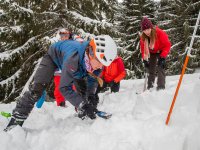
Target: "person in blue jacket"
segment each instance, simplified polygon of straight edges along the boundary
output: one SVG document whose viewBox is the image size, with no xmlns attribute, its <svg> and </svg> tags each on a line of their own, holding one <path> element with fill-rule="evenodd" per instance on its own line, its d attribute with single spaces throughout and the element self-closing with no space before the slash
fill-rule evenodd
<svg viewBox="0 0 200 150">
<path fill-rule="evenodd" d="M 114 41 L 110 36 L 106 35 L 100 35 L 89 41 L 85 41 L 81 43 L 73 40 L 69 40 L 59 41 L 50 46 L 48 52 L 44 55 L 40 64 L 35 74 L 33 84 L 30 85 L 29 90 L 25 92 L 21 98 L 17 103 L 16 108 L 13 110 L 11 119 L 5 130 L 5 131 L 9 130 L 18 125 L 22 126 L 24 122 L 27 118 L 32 110 L 34 105 L 41 96 L 43 92 L 52 79 L 53 76 L 56 69 L 61 69 L 62 71 L 61 75 L 60 90 L 62 94 L 71 104 L 77 108 L 79 117 L 88 117 L 91 119 L 95 119 L 97 110 L 88 99 L 89 95 L 95 94 L 97 86 L 95 79 L 91 80 L 91 77 L 88 77 L 90 72 L 92 74 L 101 69 L 103 65 L 109 66 L 115 58 L 117 54 L 117 47 Z M 75 92 L 72 88 L 73 83 L 75 85 L 77 92 Z M 87 82 L 89 78 L 90 82 Z"/>
</svg>

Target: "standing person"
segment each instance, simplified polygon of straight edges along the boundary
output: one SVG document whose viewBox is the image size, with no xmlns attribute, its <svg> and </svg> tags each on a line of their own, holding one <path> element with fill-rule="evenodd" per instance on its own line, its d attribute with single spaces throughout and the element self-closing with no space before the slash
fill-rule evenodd
<svg viewBox="0 0 200 150">
<path fill-rule="evenodd" d="M 55 84 L 54 92 L 54 96 L 56 100 L 57 106 L 65 107 L 66 103 L 65 105 L 65 100 L 64 95 L 63 97 L 59 89 L 61 74 L 61 70 L 59 68 L 55 71 L 54 76 L 54 86 Z M 58 33 L 60 38 L 58 39 L 62 41 L 63 40 L 69 40 L 71 35 L 71 32 L 68 30 L 64 28 L 60 29 L 59 29 Z"/>
<path fill-rule="evenodd" d="M 142 35 L 141 36 L 140 41 L 140 45 L 143 61 L 144 64 L 146 69 L 147 69 L 149 74 L 148 77 L 148 84 L 147 89 L 148 89 L 152 88 L 155 80 L 156 74 L 156 67 L 158 76 L 157 81 L 157 90 L 164 89 L 165 89 L 165 80 L 166 76 L 165 75 L 166 57 L 167 57 L 170 50 L 171 44 L 166 33 L 158 27 L 157 26 L 153 26 L 152 22 L 146 17 L 144 17 L 141 22 Z"/>
<path fill-rule="evenodd" d="M 26 91 L 19 101 L 17 103 L 16 107 L 13 111 L 11 119 L 5 130 L 5 131 L 9 130 L 18 125 L 22 126 L 24 122 L 27 118 L 32 110 L 36 101 L 41 97 L 42 93 L 45 89 L 52 78 L 56 69 L 59 68 L 62 70 L 61 77 L 60 86 L 60 90 L 62 94 L 71 104 L 77 108 L 79 117 L 88 117 L 91 119 L 95 119 L 97 110 L 93 105 L 88 102 L 88 95 L 92 91 L 97 92 L 89 87 L 92 85 L 87 83 L 88 72 L 92 73 L 96 70 L 100 69 L 103 65 L 108 66 L 112 63 L 117 54 L 117 48 L 115 43 L 113 39 L 107 35 L 103 36 L 98 36 L 90 41 L 85 41 L 82 43 L 73 40 L 69 40 L 59 41 L 53 44 L 43 58 L 37 70 L 35 75 L 33 84 L 29 87 L 29 91 Z M 76 87 L 77 92 L 74 92 L 72 88 L 73 82 Z M 112 48 L 112 50 L 109 49 Z"/>
<path fill-rule="evenodd" d="M 117 56 L 113 62 L 108 66 L 103 67 L 103 72 L 102 70 L 101 76 L 104 81 L 103 87 L 102 88 L 98 87 L 98 92 L 105 89 L 105 88 L 110 87 L 112 93 L 113 92 L 119 92 L 120 86 L 120 81 L 125 78 L 126 74 L 126 73 L 123 61 L 121 57 Z"/>
<path fill-rule="evenodd" d="M 65 105 L 65 99 L 62 95 L 59 89 L 61 74 L 61 70 L 59 68 L 57 69 L 56 70 L 54 74 L 54 87 L 55 85 L 54 91 L 54 95 L 57 105 L 58 106 L 65 107 L 66 103 Z M 71 37 L 71 33 L 68 29 L 64 28 L 62 28 L 58 30 L 56 36 L 57 38 L 54 39 L 53 43 L 55 43 L 55 41 L 62 40 L 60 41 L 65 40 L 69 40 Z M 36 108 L 41 108 L 46 98 L 46 94 L 45 93 L 47 92 L 43 92 L 43 93 L 42 97 L 38 100 L 36 106 L 38 107 Z"/>
</svg>

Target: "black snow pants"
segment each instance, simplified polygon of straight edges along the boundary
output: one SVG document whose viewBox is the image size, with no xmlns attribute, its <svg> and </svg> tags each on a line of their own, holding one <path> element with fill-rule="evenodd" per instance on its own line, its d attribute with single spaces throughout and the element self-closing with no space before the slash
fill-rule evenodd
<svg viewBox="0 0 200 150">
<path fill-rule="evenodd" d="M 47 54 L 45 54 L 37 70 L 34 76 L 33 82 L 34 83 L 29 86 L 29 90 L 25 92 L 21 98 L 17 103 L 16 107 L 13 111 L 13 117 L 19 119 L 24 120 L 26 119 L 33 108 L 35 103 L 37 102 L 42 95 L 43 92 L 52 79 L 55 71 L 57 67 L 50 56 Z"/>
<path fill-rule="evenodd" d="M 157 89 L 164 89 L 165 87 L 165 81 L 166 75 L 165 77 L 165 72 L 164 68 L 163 68 L 159 66 L 157 66 L 158 59 L 160 54 L 158 53 L 156 54 L 150 53 L 149 66 L 148 73 L 149 71 L 148 80 L 148 87 L 147 87 L 148 89 L 152 88 L 155 81 L 156 73 L 157 70 L 157 77 L 158 75 L 157 82 Z"/>
</svg>

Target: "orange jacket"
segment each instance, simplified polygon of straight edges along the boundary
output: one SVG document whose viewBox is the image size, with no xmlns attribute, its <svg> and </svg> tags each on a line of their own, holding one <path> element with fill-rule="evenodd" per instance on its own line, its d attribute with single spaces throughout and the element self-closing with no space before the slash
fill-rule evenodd
<svg viewBox="0 0 200 150">
<path fill-rule="evenodd" d="M 101 72 L 101 77 L 103 77 L 105 81 L 105 82 L 109 82 L 113 81 L 117 83 L 121 81 L 119 80 L 122 80 L 126 75 L 126 74 L 123 61 L 121 57 L 117 57 L 107 68 L 106 65 L 103 69 L 102 74 Z"/>
</svg>

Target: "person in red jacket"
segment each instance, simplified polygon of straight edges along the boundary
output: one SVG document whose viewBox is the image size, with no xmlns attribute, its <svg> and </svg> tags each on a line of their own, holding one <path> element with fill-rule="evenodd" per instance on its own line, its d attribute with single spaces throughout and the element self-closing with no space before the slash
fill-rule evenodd
<svg viewBox="0 0 200 150">
<path fill-rule="evenodd" d="M 102 71 L 101 76 L 104 81 L 103 87 L 101 88 L 99 87 L 97 91 L 97 93 L 104 90 L 105 89 L 110 87 L 112 93 L 113 92 L 118 92 L 120 88 L 120 81 L 125 78 L 126 74 L 126 73 L 123 61 L 121 57 L 117 56 L 115 59 L 109 66 L 105 66 Z"/>
<path fill-rule="evenodd" d="M 170 50 L 171 44 L 166 33 L 158 27 L 157 26 L 153 26 L 152 22 L 146 17 L 144 17 L 141 22 L 142 35 L 141 36 L 140 41 L 140 45 L 143 61 L 144 64 L 146 69 L 147 69 L 149 74 L 148 77 L 148 84 L 147 89 L 148 89 L 152 88 L 155 80 L 156 74 L 156 66 L 157 68 L 158 77 L 157 82 L 157 90 L 164 89 L 165 89 L 165 75 L 166 57 L 167 57 Z"/>
</svg>

